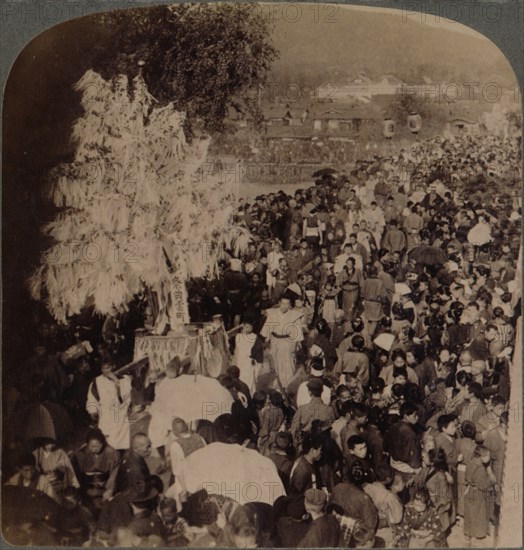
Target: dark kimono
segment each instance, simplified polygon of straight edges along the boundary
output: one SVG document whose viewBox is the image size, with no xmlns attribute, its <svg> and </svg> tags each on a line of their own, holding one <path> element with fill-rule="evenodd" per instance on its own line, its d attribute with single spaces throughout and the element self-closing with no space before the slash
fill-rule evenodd
<svg viewBox="0 0 524 550">
<path fill-rule="evenodd" d="M 491 511 L 491 507 L 494 500 L 494 487 L 495 483 L 490 479 L 485 466 L 479 458 L 475 456 L 466 467 L 465 481 L 467 485 L 464 503 L 464 534 L 469 537 L 482 538 L 486 537 L 489 533 L 489 520 Z"/>
<path fill-rule="evenodd" d="M 334 516 L 330 515 L 324 515 L 311 522 L 307 531 L 303 539 L 297 545 L 298 548 L 332 548 L 338 546 L 340 535 L 340 524 Z"/>
</svg>

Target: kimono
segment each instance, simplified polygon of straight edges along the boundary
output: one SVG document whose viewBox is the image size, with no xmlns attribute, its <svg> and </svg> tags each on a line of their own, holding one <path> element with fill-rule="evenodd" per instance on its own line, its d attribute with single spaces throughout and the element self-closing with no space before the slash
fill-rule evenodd
<svg viewBox="0 0 524 550">
<path fill-rule="evenodd" d="M 345 314 L 346 320 L 350 321 L 353 319 L 359 297 L 360 289 L 362 285 L 363 279 L 361 271 L 355 268 L 352 272 L 349 272 L 345 266 L 337 277 L 337 286 L 342 287 L 342 308 Z"/>
<path fill-rule="evenodd" d="M 130 447 L 130 424 L 128 414 L 128 410 L 131 403 L 131 379 L 127 376 L 120 378 L 120 396 L 118 393 L 115 383 L 104 375 L 99 375 L 91 384 L 89 388 L 87 400 L 86 409 L 89 414 L 98 413 L 98 427 L 106 438 L 108 444 L 116 450 L 127 449 Z"/>
<path fill-rule="evenodd" d="M 324 289 L 321 293 L 321 305 L 319 309 L 319 312 L 321 315 L 329 324 L 334 323 L 335 319 L 335 310 L 338 309 L 338 289 L 334 289 L 330 290 Z"/>
<path fill-rule="evenodd" d="M 490 479 L 485 466 L 479 458 L 475 456 L 466 467 L 465 478 L 467 485 L 464 504 L 464 532 L 465 536 L 480 538 L 486 537 L 489 533 L 489 523 L 491 504 L 493 501 L 492 494 L 494 486 L 494 482 Z"/>
<path fill-rule="evenodd" d="M 339 253 L 342 244 L 345 240 L 346 237 L 346 233 L 344 225 L 342 221 L 338 220 L 333 223 L 329 221 L 326 225 L 326 239 L 328 247 L 329 253 L 329 258 L 335 258 Z"/>
<path fill-rule="evenodd" d="M 317 466 L 318 465 L 309 463 L 302 455 L 293 464 L 290 474 L 290 482 L 288 494 L 291 495 L 304 494 L 307 489 L 314 488 L 318 488 L 321 484 L 320 477 Z"/>
<path fill-rule="evenodd" d="M 73 461 L 76 470 L 81 480 L 82 491 L 86 500 L 91 503 L 96 507 L 100 507 L 102 502 L 102 498 L 105 491 L 110 491 L 113 495 L 119 464 L 119 456 L 116 450 L 108 445 L 97 455 L 89 451 L 87 445 L 83 445 L 75 454 Z"/>
<path fill-rule="evenodd" d="M 67 453 L 62 449 L 56 449 L 48 453 L 41 447 L 33 452 L 36 462 L 37 469 L 41 474 L 38 480 L 37 489 L 43 492 L 56 501 L 61 503 L 62 495 L 63 490 L 67 487 L 72 487 L 79 488 L 80 486 L 72 465 Z"/>
<path fill-rule="evenodd" d="M 489 449 L 492 457 L 492 466 L 493 472 L 497 480 L 498 489 L 496 493 L 496 503 L 500 505 L 500 497 L 501 491 L 504 461 L 506 446 L 506 442 L 501 435 L 500 428 L 498 428 L 488 432 L 484 441 L 484 446 Z"/>
<path fill-rule="evenodd" d="M 467 486 L 465 478 L 466 467 L 473 458 L 475 449 L 477 445 L 475 441 L 464 437 L 457 440 L 457 452 L 463 455 L 463 461 L 457 465 L 457 491 L 458 495 L 457 508 L 457 515 L 464 517 L 464 508 L 465 494 Z"/>
<path fill-rule="evenodd" d="M 267 257 L 268 259 L 268 267 L 266 273 L 266 283 L 271 294 L 276 282 L 274 272 L 278 270 L 279 264 L 280 259 L 284 258 L 282 252 L 277 251 L 273 251 L 269 252 Z"/>
<path fill-rule="evenodd" d="M 362 285 L 362 295 L 364 300 L 363 304 L 364 310 L 364 315 L 367 321 L 378 322 L 383 316 L 383 303 L 385 303 L 388 297 L 384 282 L 380 279 L 375 279 L 367 278 Z"/>
<path fill-rule="evenodd" d="M 163 527 L 162 532 L 162 537 L 165 541 L 167 547 L 187 547 L 192 539 L 192 535 L 186 521 L 182 517 L 177 517 L 176 520 L 170 523 L 165 522 L 161 517 Z"/>
<path fill-rule="evenodd" d="M 372 536 L 376 533 L 379 521 L 378 511 L 371 498 L 359 487 L 351 483 L 342 482 L 336 485 L 332 490 L 330 502 L 339 506 L 343 509 L 344 515 L 357 521 L 361 528 Z"/>
<path fill-rule="evenodd" d="M 406 238 L 404 233 L 400 230 L 396 228 L 390 228 L 386 233 L 383 240 L 382 247 L 392 253 L 397 252 L 401 253 L 405 250 L 406 246 Z"/>
<path fill-rule="evenodd" d="M 303 220 L 303 236 L 307 241 L 309 243 L 313 245 L 317 245 L 322 243 L 322 233 L 326 226 L 315 216 L 311 215 Z"/>
<path fill-rule="evenodd" d="M 303 339 L 303 334 L 300 317 L 297 312 L 291 309 L 284 313 L 278 308 L 267 309 L 267 317 L 261 331 L 261 335 L 270 341 L 269 354 L 278 378 L 281 385 L 285 388 L 292 378 L 295 372 L 295 351 L 297 346 Z"/>
<path fill-rule="evenodd" d="M 452 502 L 452 492 L 451 485 L 448 480 L 445 472 L 436 469 L 432 467 L 425 466 L 415 475 L 414 482 L 414 487 L 427 487 L 430 496 L 432 504 L 439 517 L 443 532 L 446 532 L 451 526 L 453 509 Z"/>
<path fill-rule="evenodd" d="M 278 302 L 285 291 L 287 287 L 290 283 L 290 279 L 289 270 L 287 267 L 283 269 L 280 267 L 272 273 L 275 279 L 275 283 L 273 289 L 272 297 L 275 302 Z"/>
<path fill-rule="evenodd" d="M 337 519 L 332 515 L 323 515 L 311 523 L 303 539 L 297 545 L 298 548 L 313 548 L 317 547 L 322 548 L 332 548 L 338 546 L 341 529 Z"/>
<path fill-rule="evenodd" d="M 347 373 L 355 373 L 360 383 L 364 386 L 368 386 L 370 375 L 370 369 L 369 358 L 365 353 L 357 351 L 350 350 L 341 355 L 335 367 L 335 375 Z M 340 383 L 345 383 L 345 380 L 341 380 Z"/>
<path fill-rule="evenodd" d="M 252 356 L 253 347 L 258 336 L 252 332 L 250 333 L 238 333 L 235 337 L 235 363 L 240 371 L 240 380 L 248 386 L 251 395 L 253 395 L 256 389 L 256 383 L 261 367 L 261 363 L 256 361 Z"/>
<path fill-rule="evenodd" d="M 445 540 L 441 523 L 437 512 L 430 504 L 424 512 L 417 512 L 411 504 L 407 504 L 405 508 L 402 520 L 395 528 L 395 546 L 403 548 L 409 547 L 416 548 L 421 546 L 421 540 L 413 531 L 419 531 L 431 533 L 433 536 L 433 540 L 425 546 L 428 547 L 440 547 L 445 545 Z"/>
<path fill-rule="evenodd" d="M 151 420 L 149 424 L 148 433 L 153 448 L 157 448 L 166 445 L 167 440 L 172 427 L 172 421 L 175 415 L 171 411 L 171 407 L 175 404 L 173 401 L 173 387 L 177 385 L 176 378 L 169 378 L 165 377 L 157 382 L 155 388 L 155 397 L 150 407 Z"/>
<path fill-rule="evenodd" d="M 446 458 L 446 462 L 451 471 L 456 469 L 458 462 L 458 457 L 459 453 L 457 449 L 457 442 L 454 438 L 450 439 L 444 434 L 440 432 L 435 437 L 435 444 L 436 448 L 440 448 L 444 451 Z"/>
<path fill-rule="evenodd" d="M 280 430 L 284 422 L 284 414 L 281 408 L 269 403 L 260 411 L 260 428 L 258 436 L 258 449 L 261 454 L 267 456 L 270 450 L 271 446 L 274 442 L 277 434 Z"/>
<path fill-rule="evenodd" d="M 375 208 L 373 211 L 371 208 L 363 212 L 363 218 L 367 220 L 369 229 L 370 229 L 375 239 L 376 243 L 381 243 L 382 239 L 382 234 L 385 224 L 384 216 L 382 210 L 379 208 Z"/>
<path fill-rule="evenodd" d="M 373 235 L 370 231 L 366 230 L 361 230 L 357 232 L 357 242 L 361 243 L 364 247 L 369 255 L 371 254 L 372 250 L 377 248 L 375 240 Z"/>
<path fill-rule="evenodd" d="M 396 494 L 387 489 L 382 483 L 376 481 L 376 482 L 365 484 L 363 488 L 364 492 L 373 500 L 378 512 L 379 520 L 383 525 L 392 526 L 399 524 L 402 518 L 403 512 L 403 508 L 399 498 Z"/>
<path fill-rule="evenodd" d="M 409 250 L 415 246 L 420 243 L 420 230 L 423 230 L 424 222 L 422 217 L 415 213 L 409 213 L 404 222 L 404 228 L 406 232 L 406 237 L 407 249 Z"/>
<path fill-rule="evenodd" d="M 459 424 L 462 424 L 465 420 L 469 420 L 475 424 L 477 424 L 478 420 L 488 412 L 483 402 L 479 401 L 473 402 L 466 401 L 463 406 L 460 413 L 459 420 Z"/>
<path fill-rule="evenodd" d="M 5 485 L 23 487 L 34 490 L 38 490 L 38 483 L 41 476 L 37 473 L 31 481 L 26 481 L 19 472 L 18 472 L 9 478 Z"/>
</svg>

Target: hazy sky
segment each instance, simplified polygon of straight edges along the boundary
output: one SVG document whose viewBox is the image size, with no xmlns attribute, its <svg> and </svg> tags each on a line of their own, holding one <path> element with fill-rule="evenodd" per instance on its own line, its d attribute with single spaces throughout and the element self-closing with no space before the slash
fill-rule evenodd
<svg viewBox="0 0 524 550">
<path fill-rule="evenodd" d="M 364 6 L 347 6 L 340 4 L 341 9 L 369 12 L 381 12 L 399 16 L 406 20 L 417 22 L 433 27 L 469 35 L 479 38 L 484 36 L 466 25 L 450 19 L 455 13 L 452 9 L 446 8 L 444 3 L 440 15 L 422 12 L 416 13 L 412 10 L 404 9 L 389 9 Z M 471 18 L 474 21 L 475 12 L 470 12 L 465 9 L 460 12 L 462 14 L 461 19 L 468 23 Z"/>
</svg>

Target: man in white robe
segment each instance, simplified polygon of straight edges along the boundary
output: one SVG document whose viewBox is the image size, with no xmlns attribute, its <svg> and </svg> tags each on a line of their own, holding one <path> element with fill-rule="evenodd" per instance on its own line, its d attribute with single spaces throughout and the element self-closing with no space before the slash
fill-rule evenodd
<svg viewBox="0 0 524 550">
<path fill-rule="evenodd" d="M 282 252 L 280 241 L 275 240 L 272 245 L 272 250 L 269 252 L 267 257 L 268 265 L 266 273 L 266 282 L 270 295 L 271 295 L 275 286 L 276 280 L 274 273 L 278 270 L 280 260 L 285 257 Z"/>
<path fill-rule="evenodd" d="M 107 443 L 116 450 L 130 449 L 130 422 L 128 413 L 131 403 L 131 378 L 126 375 L 121 378 L 117 377 L 113 372 L 114 365 L 107 363 L 102 365 L 102 374 L 95 379 L 89 386 L 86 408 L 92 419 L 98 421 L 98 427 L 107 439 Z"/>
<path fill-rule="evenodd" d="M 351 246 L 348 242 L 343 248 L 343 251 L 335 258 L 333 271 L 335 276 L 338 276 L 343 269 L 346 264 L 347 259 L 352 255 Z"/>
<path fill-rule="evenodd" d="M 363 218 L 367 220 L 368 226 L 374 237 L 377 244 L 382 243 L 382 236 L 383 230 L 385 226 L 385 221 L 383 212 L 381 208 L 379 208 L 376 201 L 372 201 L 370 205 L 369 209 L 363 212 Z"/>
<path fill-rule="evenodd" d="M 235 337 L 235 363 L 240 371 L 240 379 L 249 389 L 252 396 L 256 390 L 256 381 L 259 375 L 261 368 L 261 364 L 256 362 L 252 356 L 252 352 L 257 336 L 253 331 L 253 327 L 252 322 L 245 321 L 241 330 Z"/>
<path fill-rule="evenodd" d="M 153 448 L 157 449 L 161 459 L 161 463 L 158 471 L 161 472 L 165 471 L 167 464 L 165 449 L 169 433 L 171 429 L 173 419 L 176 415 L 172 408 L 178 404 L 173 398 L 177 383 L 175 382 L 180 372 L 180 362 L 178 357 L 175 357 L 166 367 L 165 377 L 156 383 L 155 390 L 155 398 L 151 405 L 150 410 L 151 418 L 149 426 L 148 433 Z"/>
<path fill-rule="evenodd" d="M 303 339 L 303 333 L 301 325 L 301 314 L 293 310 L 291 306 L 291 298 L 285 294 L 280 300 L 279 307 L 266 310 L 267 317 L 261 332 L 261 334 L 269 344 L 269 354 L 281 386 L 285 388 L 293 376 L 295 371 L 295 352 L 297 347 Z"/>
<path fill-rule="evenodd" d="M 297 407 L 310 403 L 312 399 L 312 397 L 309 391 L 308 385 L 311 380 L 315 378 L 322 380 L 325 372 L 321 365 L 312 362 L 309 378 L 300 385 L 297 392 L 296 403 Z M 331 401 L 331 389 L 323 383 L 321 399 L 324 404 L 329 405 Z"/>
</svg>

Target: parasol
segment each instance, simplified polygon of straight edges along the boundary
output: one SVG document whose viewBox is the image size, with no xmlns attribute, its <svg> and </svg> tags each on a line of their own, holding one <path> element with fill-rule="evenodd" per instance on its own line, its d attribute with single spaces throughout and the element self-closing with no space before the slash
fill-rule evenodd
<svg viewBox="0 0 524 550">
<path fill-rule="evenodd" d="M 182 375 L 172 381 L 173 406 L 170 412 L 176 417 L 180 417 L 189 423 L 201 419 L 212 421 L 223 414 L 231 412 L 231 406 L 233 402 L 233 398 L 229 391 L 220 384 L 216 379 L 200 375 Z"/>
<path fill-rule="evenodd" d="M 73 425 L 67 410 L 60 404 L 48 402 L 39 402 L 35 403 L 21 403 L 15 409 L 10 420 L 10 426 L 16 436 L 24 440 L 40 438 L 51 438 L 59 442 L 66 435 L 73 431 Z"/>
<path fill-rule="evenodd" d="M 488 243 L 492 241 L 491 230 L 490 226 L 485 223 L 477 223 L 468 233 L 467 238 L 468 242 L 473 245 L 480 246 Z"/>
<path fill-rule="evenodd" d="M 427 245 L 418 245 L 409 251 L 408 256 L 410 259 L 414 260 L 418 263 L 429 265 L 444 264 L 448 259 L 446 253 L 441 249 L 433 246 Z"/>
<path fill-rule="evenodd" d="M 401 283 L 395 283 L 395 294 L 399 296 L 409 295 L 412 291 L 410 287 L 405 283 L 399 282 Z"/>
<path fill-rule="evenodd" d="M 251 449 L 235 444 L 216 443 L 209 445 L 194 452 L 186 458 L 184 468 L 184 481 L 189 494 L 205 489 L 209 494 L 219 494 L 231 497 L 242 505 L 251 502 L 262 502 L 272 505 L 277 498 L 286 494 L 285 490 L 275 465 L 272 460 Z"/>
</svg>

